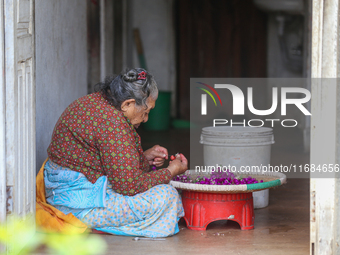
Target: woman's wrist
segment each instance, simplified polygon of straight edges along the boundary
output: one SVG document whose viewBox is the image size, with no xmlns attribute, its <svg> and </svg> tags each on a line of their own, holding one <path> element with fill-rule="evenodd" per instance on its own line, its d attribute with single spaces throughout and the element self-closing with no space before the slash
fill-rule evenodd
<svg viewBox="0 0 340 255">
<path fill-rule="evenodd" d="M 178 172 L 176 167 L 169 165 L 167 168 L 171 174 L 171 178 L 174 178 L 178 173 L 176 172 Z"/>
</svg>

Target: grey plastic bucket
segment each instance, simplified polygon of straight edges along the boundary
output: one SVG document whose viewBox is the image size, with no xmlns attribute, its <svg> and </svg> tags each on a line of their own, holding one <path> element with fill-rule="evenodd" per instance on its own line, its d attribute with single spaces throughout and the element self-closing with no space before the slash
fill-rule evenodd
<svg viewBox="0 0 340 255">
<path fill-rule="evenodd" d="M 247 167 L 257 167 L 260 171 L 262 166 L 270 164 L 271 146 L 274 142 L 273 132 L 272 128 L 258 127 L 231 127 L 225 126 L 223 127 L 206 127 L 202 129 L 200 143 L 204 145 L 203 149 L 204 163 L 205 166 L 214 166 L 218 165 L 225 166 L 231 166 L 238 171 L 243 170 Z M 262 191 L 253 192 L 254 204 L 254 208 L 263 208 L 269 205 L 269 190 L 264 190 Z"/>
</svg>

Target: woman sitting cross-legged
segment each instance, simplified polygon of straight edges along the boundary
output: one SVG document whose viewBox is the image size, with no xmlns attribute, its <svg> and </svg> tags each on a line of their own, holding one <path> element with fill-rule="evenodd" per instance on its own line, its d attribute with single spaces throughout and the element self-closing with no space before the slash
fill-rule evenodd
<svg viewBox="0 0 340 255">
<path fill-rule="evenodd" d="M 44 178 L 47 202 L 66 214 L 71 213 L 84 223 L 91 228 L 114 234 L 153 237 L 164 237 L 178 233 L 178 221 L 184 214 L 180 197 L 176 189 L 168 184 L 174 176 L 184 173 L 187 169 L 187 159 L 181 154 L 177 155 L 175 160 L 167 167 L 159 170 L 150 171 L 151 164 L 160 168 L 168 157 L 168 152 L 166 148 L 157 145 L 143 152 L 140 138 L 135 129 L 142 123 L 147 121 L 150 110 L 154 108 L 158 93 L 157 85 L 152 76 L 146 70 L 138 68 L 129 70 L 115 77 L 106 79 L 106 81 L 97 85 L 98 91 L 78 99 L 71 104 L 62 114 L 55 126 L 48 152 L 49 159 L 46 163 L 44 169 Z"/>
</svg>

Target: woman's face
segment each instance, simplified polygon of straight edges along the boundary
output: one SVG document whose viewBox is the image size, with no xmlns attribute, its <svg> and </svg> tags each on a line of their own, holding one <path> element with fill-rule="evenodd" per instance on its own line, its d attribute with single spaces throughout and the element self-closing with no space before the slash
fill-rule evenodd
<svg viewBox="0 0 340 255">
<path fill-rule="evenodd" d="M 156 98 L 148 97 L 146 101 L 147 109 L 143 106 L 136 106 L 135 100 L 134 99 L 130 99 L 123 102 L 121 106 L 122 111 L 126 117 L 130 120 L 131 124 L 133 124 L 135 128 L 138 128 L 141 123 L 143 122 L 145 123 L 148 119 L 148 117 L 150 110 L 154 108 L 157 97 Z"/>
</svg>

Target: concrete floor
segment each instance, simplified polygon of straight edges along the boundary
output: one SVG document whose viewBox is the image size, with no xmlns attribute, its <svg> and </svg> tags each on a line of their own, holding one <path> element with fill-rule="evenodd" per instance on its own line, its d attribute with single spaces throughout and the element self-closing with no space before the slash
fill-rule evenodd
<svg viewBox="0 0 340 255">
<path fill-rule="evenodd" d="M 255 228 L 251 230 L 241 230 L 237 223 L 230 221 L 221 221 L 210 223 L 206 231 L 196 231 L 187 229 L 184 222 L 180 222 L 180 232 L 174 236 L 168 238 L 164 241 L 133 241 L 131 237 L 100 235 L 108 244 L 107 254 L 189 254 L 237 254 L 248 255 L 259 254 L 278 255 L 282 254 L 297 255 L 309 254 L 309 178 L 299 179 L 289 178 L 287 184 L 270 190 L 270 199 L 268 207 L 255 210 Z M 302 134 L 296 129 L 278 129 L 274 131 L 276 143 L 272 147 L 272 154 L 271 161 L 272 165 L 304 164 L 309 162 L 309 154 L 302 151 Z M 142 144 L 145 150 L 153 145 L 159 144 L 168 148 L 170 155 L 179 151 L 189 156 L 189 130 L 151 131 L 142 130 L 138 131 L 142 138 Z M 42 252 L 38 254 L 49 254 Z"/>
<path fill-rule="evenodd" d="M 187 229 L 184 223 L 180 223 L 180 232 L 176 235 L 168 238 L 164 241 L 133 241 L 131 237 L 114 236 L 102 235 L 108 245 L 108 254 L 205 254 L 245 254 L 249 255 L 256 254 L 264 254 L 277 255 L 281 254 L 298 255 L 309 254 L 309 179 L 291 179 L 286 185 L 270 191 L 270 204 L 267 208 L 255 210 L 255 228 L 252 230 L 240 230 L 238 224 L 231 221 L 221 221 L 210 223 L 206 231 L 195 231 Z"/>
<path fill-rule="evenodd" d="M 180 232 L 176 235 L 168 238 L 164 241 L 133 241 L 131 237 L 103 235 L 108 245 L 108 254 L 208 254 L 264 254 L 277 255 L 281 254 L 298 255 L 309 254 L 309 179 L 288 179 L 287 184 L 270 190 L 270 200 L 269 207 L 255 210 L 255 229 L 241 231 L 237 223 L 230 221 L 221 221 L 210 223 L 206 231 L 195 231 L 187 229 L 184 222 L 180 222 Z M 306 164 L 309 160 L 308 153 L 303 152 L 301 133 L 296 129 L 279 129 L 274 131 L 276 143 L 272 148 L 272 164 L 276 165 L 285 164 Z M 189 130 L 173 130 L 166 132 L 153 132 L 140 130 L 143 147 L 148 148 L 155 144 L 159 144 L 168 148 L 170 154 L 179 151 L 189 156 Z"/>
</svg>

